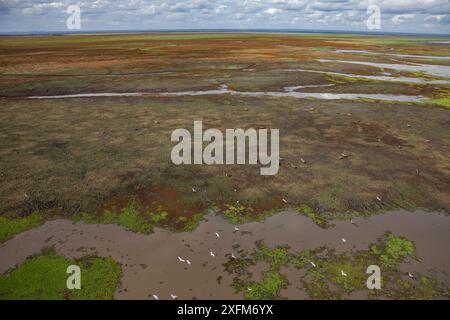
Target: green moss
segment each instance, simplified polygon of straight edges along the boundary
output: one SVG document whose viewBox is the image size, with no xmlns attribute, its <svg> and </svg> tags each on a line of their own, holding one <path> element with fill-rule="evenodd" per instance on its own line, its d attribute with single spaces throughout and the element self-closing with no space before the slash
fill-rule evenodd
<svg viewBox="0 0 450 320">
<path fill-rule="evenodd" d="M 15 235 L 40 225 L 45 221 L 42 216 L 36 213 L 30 215 L 25 217 L 12 218 L 8 218 L 0 215 L 0 243 L 10 239 Z"/>
<path fill-rule="evenodd" d="M 281 289 L 286 288 L 288 284 L 287 279 L 277 271 L 269 271 L 264 273 L 263 278 L 261 282 L 254 282 L 249 285 L 244 295 L 246 299 L 253 300 L 274 300 L 280 298 L 279 294 Z"/>
<path fill-rule="evenodd" d="M 6 275 L 0 275 L 0 299 L 29 299 L 50 300 L 73 299 L 112 299 L 121 273 L 121 266 L 110 258 L 92 258 L 82 261 L 76 261 L 52 254 L 43 256 L 33 257 Z M 68 290 L 66 286 L 66 281 L 69 276 L 66 272 L 68 265 L 78 265 L 81 270 L 81 290 Z"/>
<path fill-rule="evenodd" d="M 300 205 L 297 209 L 297 211 L 301 214 L 306 216 L 311 219 L 314 223 L 323 228 L 325 228 L 329 227 L 329 223 L 327 219 L 324 217 L 318 214 L 310 207 L 306 205 Z"/>
</svg>

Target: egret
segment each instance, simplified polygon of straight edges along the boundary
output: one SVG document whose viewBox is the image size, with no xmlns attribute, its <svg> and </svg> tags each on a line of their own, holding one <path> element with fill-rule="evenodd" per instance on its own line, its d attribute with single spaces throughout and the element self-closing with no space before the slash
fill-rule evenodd
<svg viewBox="0 0 450 320">
<path fill-rule="evenodd" d="M 282 198 L 282 200 L 286 205 L 288 203 L 286 199 L 284 198 Z"/>
<path fill-rule="evenodd" d="M 175 300 L 176 299 L 179 297 L 173 294 L 170 294 L 170 297 Z"/>
<path fill-rule="evenodd" d="M 192 265 L 191 264 L 190 260 L 186 260 L 186 262 L 188 265 Z"/>
<path fill-rule="evenodd" d="M 181 262 L 185 262 L 186 261 L 182 258 L 178 256 L 178 260 Z"/>
<path fill-rule="evenodd" d="M 305 162 L 304 158 L 300 158 L 300 161 L 304 164 L 306 164 L 306 160 Z"/>
<path fill-rule="evenodd" d="M 231 255 L 231 256 L 233 259 L 237 259 L 236 258 L 234 254 L 233 252 Z"/>
<path fill-rule="evenodd" d="M 211 251 L 210 250 L 210 255 L 213 257 L 215 257 L 215 254 Z"/>
<path fill-rule="evenodd" d="M 159 300 L 159 297 L 156 295 L 154 294 L 152 295 L 155 300 Z"/>
<path fill-rule="evenodd" d="M 381 202 L 383 200 L 378 196 L 377 195 L 376 199 Z"/>
<path fill-rule="evenodd" d="M 352 217 L 350 220 L 350 223 L 354 225 L 355 223 Z"/>
<path fill-rule="evenodd" d="M 341 271 L 341 275 L 345 277 L 348 275 L 342 270 Z"/>
<path fill-rule="evenodd" d="M 235 226 L 234 229 L 235 231 L 239 231 L 239 228 Z"/>
<path fill-rule="evenodd" d="M 218 232 L 217 232 L 214 234 L 218 237 L 216 238 L 220 238 L 220 236 Z"/>
<path fill-rule="evenodd" d="M 412 279 L 415 279 L 415 277 L 412 273 L 408 272 L 407 273 L 408 277 Z"/>
<path fill-rule="evenodd" d="M 310 264 L 315 268 L 317 267 L 315 263 L 311 261 L 310 260 Z"/>
<path fill-rule="evenodd" d="M 344 244 L 348 241 L 344 238 L 341 239 Z"/>
</svg>

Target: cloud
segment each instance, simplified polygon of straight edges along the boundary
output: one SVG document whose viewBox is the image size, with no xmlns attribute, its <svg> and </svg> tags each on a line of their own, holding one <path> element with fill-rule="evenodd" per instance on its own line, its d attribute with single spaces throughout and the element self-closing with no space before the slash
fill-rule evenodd
<svg viewBox="0 0 450 320">
<path fill-rule="evenodd" d="M 450 34 L 450 0 L 445 0 L 0 0 L 0 31 L 11 31 L 65 30 L 66 9 L 69 4 L 80 3 L 84 30 L 148 29 L 199 28 L 279 28 L 355 30 L 369 31 L 366 27 L 367 14 L 366 9 L 370 4 L 379 5 L 383 22 L 381 31 L 428 32 Z"/>
</svg>

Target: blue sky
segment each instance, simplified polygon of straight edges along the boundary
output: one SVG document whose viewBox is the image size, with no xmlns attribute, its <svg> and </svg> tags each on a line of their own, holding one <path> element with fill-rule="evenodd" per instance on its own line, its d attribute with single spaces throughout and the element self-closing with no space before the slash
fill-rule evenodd
<svg viewBox="0 0 450 320">
<path fill-rule="evenodd" d="M 95 0 L 87 1 L 61 0 L 57 1 L 45 0 L 0 0 L 0 32 L 53 31 L 66 31 L 67 7 L 72 4 L 79 4 L 81 9 L 81 31 L 108 30 L 165 29 L 182 29 L 189 28 L 204 29 L 231 28 L 235 29 L 264 28 L 328 30 L 356 30 L 369 31 L 366 26 L 367 8 L 372 4 L 379 6 L 381 13 L 381 29 L 375 31 L 388 32 L 405 32 L 450 34 L 450 0 L 312 0 L 308 1 L 304 0 Z"/>
</svg>

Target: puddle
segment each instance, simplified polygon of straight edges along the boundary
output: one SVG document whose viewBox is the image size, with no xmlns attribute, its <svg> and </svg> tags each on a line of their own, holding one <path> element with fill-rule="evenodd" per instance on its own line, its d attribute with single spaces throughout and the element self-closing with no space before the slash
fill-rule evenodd
<svg viewBox="0 0 450 320">
<path fill-rule="evenodd" d="M 379 55 L 392 56 L 409 58 L 428 59 L 439 59 L 446 60 L 450 59 L 450 57 L 448 56 L 439 56 L 421 55 L 401 54 L 389 53 L 379 52 L 375 52 L 363 50 L 335 50 L 335 52 L 340 53 L 355 53 L 362 54 Z"/>
<path fill-rule="evenodd" d="M 123 272 L 120 285 L 115 294 L 116 299 L 146 299 L 154 293 L 162 299 L 169 299 L 170 294 L 175 294 L 181 299 L 242 299 L 230 286 L 232 279 L 224 270 L 222 264 L 228 260 L 231 253 L 238 255 L 241 249 L 251 252 L 255 249 L 254 242 L 261 239 L 268 246 L 289 245 L 294 252 L 325 245 L 339 252 L 364 249 L 374 242 L 388 230 L 392 231 L 395 235 L 403 236 L 415 242 L 418 254 L 424 261 L 401 265 L 402 271 L 406 272 L 423 273 L 431 269 L 438 271 L 438 276 L 448 283 L 450 279 L 450 256 L 447 251 L 450 240 L 450 220 L 447 216 L 419 211 L 412 213 L 400 210 L 369 218 L 354 218 L 356 226 L 347 221 L 337 221 L 335 227 L 328 229 L 321 229 L 307 218 L 292 211 L 287 211 L 273 216 L 261 222 L 255 222 L 239 225 L 239 232 L 221 216 L 210 213 L 195 231 L 190 233 L 173 233 L 157 227 L 152 235 L 136 234 L 114 225 L 89 225 L 61 219 L 47 222 L 42 226 L 19 235 L 0 246 L 0 274 L 22 262 L 31 255 L 40 253 L 43 247 L 54 246 L 57 252 L 67 257 L 78 258 L 88 254 L 94 254 L 104 257 L 109 256 L 122 264 Z M 282 292 L 292 299 L 302 299 L 307 298 L 298 280 L 301 271 L 287 267 L 281 271 L 294 284 Z M 178 257 L 190 260 L 191 265 L 179 261 Z M 263 271 L 264 265 L 257 266 L 253 270 Z M 341 238 L 347 238 L 347 244 L 342 243 Z"/>
<path fill-rule="evenodd" d="M 365 65 L 382 68 L 391 69 L 399 71 L 418 72 L 424 72 L 434 76 L 450 78 L 450 66 L 419 64 L 408 65 L 404 64 L 396 64 L 380 63 L 360 61 L 337 60 L 319 59 L 317 61 L 326 63 L 331 62 L 336 63 L 345 63 Z M 447 80 L 445 83 L 449 83 Z"/>
<path fill-rule="evenodd" d="M 327 100 L 338 100 L 342 99 L 347 100 L 352 100 L 362 98 L 393 101 L 410 102 L 417 101 L 425 98 L 421 96 L 395 95 L 389 94 L 375 94 L 353 93 L 318 93 L 298 92 L 294 91 L 301 88 L 314 87 L 319 87 L 314 85 L 308 86 L 285 87 L 285 92 L 253 92 L 237 91 L 229 89 L 226 85 L 221 85 L 218 89 L 199 91 L 166 92 L 156 93 L 146 93 L 142 92 L 128 93 L 103 93 L 63 95 L 45 96 L 32 96 L 27 99 L 57 99 L 80 98 L 103 97 L 114 97 L 121 96 L 125 97 L 134 96 L 159 96 L 168 97 L 191 96 L 220 95 L 230 94 L 229 95 L 252 97 L 261 97 L 265 96 L 278 97 L 289 97 L 301 99 L 313 98 Z M 327 85 L 319 85 L 322 86 L 329 86 Z"/>
</svg>

